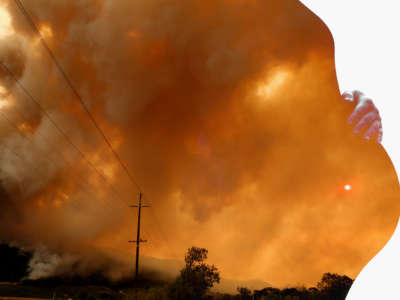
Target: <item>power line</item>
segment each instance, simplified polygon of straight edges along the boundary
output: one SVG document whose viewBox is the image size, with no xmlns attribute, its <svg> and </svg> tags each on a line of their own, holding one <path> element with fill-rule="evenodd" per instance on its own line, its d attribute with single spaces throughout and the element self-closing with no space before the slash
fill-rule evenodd
<svg viewBox="0 0 400 300">
<path fill-rule="evenodd" d="M 22 13 L 26 18 L 29 24 L 32 28 L 34 32 L 38 35 L 41 43 L 50 56 L 59 71 L 64 78 L 67 84 L 68 85 L 86 113 L 87 113 L 90 119 L 93 124 L 108 146 L 110 150 L 125 172 L 132 183 L 136 186 L 139 191 L 142 191 L 139 185 L 135 180 L 129 170 L 113 147 L 111 143 L 103 131 L 78 92 L 67 75 L 43 37 L 32 18 L 25 8 L 20 0 L 14 0 L 14 1 Z"/>
<path fill-rule="evenodd" d="M 30 101 L 34 103 L 37 107 L 51 123 L 57 130 L 65 139 L 79 154 L 84 160 L 103 180 L 105 183 L 109 184 L 114 193 L 119 197 L 117 198 L 122 198 L 121 196 L 114 186 L 110 183 L 108 181 L 105 175 L 99 170 L 96 167 L 86 156 L 72 141 L 70 138 L 53 119 L 42 106 L 25 87 L 16 77 L 12 71 L 2 62 L 0 60 L 0 65 L 10 76 L 16 84 L 23 92 Z"/>
<path fill-rule="evenodd" d="M 121 199 L 120 193 L 116 189 L 98 169 L 90 162 L 82 151 L 76 146 L 65 132 L 53 119 L 47 112 L 43 107 L 40 102 L 33 97 L 33 96 L 27 89 L 16 77 L 13 73 L 4 63 L 0 61 L 0 66 L 6 71 L 29 100 L 35 104 L 36 106 L 50 122 L 54 127 L 61 135 L 80 155 L 91 168 L 108 184 L 109 184 L 115 194 Z M 168 242 L 165 238 L 165 234 L 161 231 L 161 227 L 154 214 L 151 210 L 150 212 L 153 216 L 153 221 L 155 221 L 161 235 L 169 250 L 170 254 L 173 254 L 172 250 L 168 246 Z M 6 120 L 15 128 L 19 131 L 18 126 L 11 121 L 8 117 L 0 112 Z M 26 118 L 22 110 L 20 110 L 15 107 L 15 109 L 22 119 Z M 26 138 L 32 142 L 27 136 L 21 135 Z M 44 138 L 39 132 L 38 135 Z M 63 156 L 57 152 L 61 157 Z"/>
<path fill-rule="evenodd" d="M 13 73 L 4 63 L 0 61 L 0 65 L 9 75 L 13 79 L 16 84 L 30 101 L 34 103 L 36 106 L 50 122 L 54 127 L 61 135 L 80 155 L 88 165 L 90 167 L 111 187 L 114 193 L 120 200 L 121 198 L 120 193 L 116 189 L 98 169 L 90 162 L 82 151 L 76 146 L 65 132 L 53 119 L 47 112 L 43 107 L 40 102 L 33 97 L 33 96 L 27 89 L 16 77 Z M 163 240 L 168 244 L 167 240 L 165 239 L 164 234 L 161 230 L 161 227 L 152 211 L 149 212 L 153 215 L 153 220 L 155 221 Z M 12 123 L 12 122 L 8 117 L 3 114 L 3 118 L 4 118 L 15 128 L 19 131 L 18 126 Z M 26 118 L 25 113 L 15 107 L 15 109 L 22 118 Z M 168 247 L 170 251 L 168 251 L 172 254 L 172 250 Z M 44 138 L 40 133 L 37 134 Z M 22 137 L 27 138 L 26 135 Z"/>
<path fill-rule="evenodd" d="M 79 149 L 68 137 L 65 133 L 50 116 L 42 106 L 16 78 L 12 71 L 0 61 L 0 65 L 4 68 L 15 81 L 18 87 L 24 92 L 28 99 L 35 103 L 36 105 L 44 115 L 61 134 L 61 136 L 65 138 L 83 158 L 88 165 L 93 169 L 94 169 L 99 176 L 103 180 L 111 187 L 113 192 L 115 193 L 110 196 L 116 200 L 115 196 L 122 200 L 119 193 L 113 186 L 110 182 L 108 182 L 104 175 L 99 171 L 96 168 L 85 156 Z M 8 117 L 4 112 L 0 111 L 0 116 L 24 138 L 34 145 L 34 140 L 27 135 L 21 133 L 19 126 Z M 20 116 L 22 121 L 24 122 L 26 117 L 22 110 L 20 110 L 14 105 L 15 110 Z M 63 155 L 57 151 L 55 151 L 59 156 L 63 160 L 73 169 L 72 164 L 69 160 L 65 159 Z M 78 186 L 90 195 L 90 192 L 85 188 L 81 182 L 77 181 Z M 56 162 L 45 155 L 44 156 L 49 162 L 55 166 L 57 166 Z M 44 140 L 46 140 L 44 136 L 37 130 L 37 135 Z M 83 176 L 89 188 L 91 185 L 86 176 Z"/>
<path fill-rule="evenodd" d="M 132 183 L 139 191 L 142 195 L 142 190 L 140 186 L 136 181 L 126 165 L 124 163 L 114 148 L 97 121 L 90 111 L 88 107 L 71 81 L 67 75 L 63 68 L 50 48 L 43 37 L 31 16 L 25 8 L 23 4 L 20 0 L 13 0 L 27 20 L 32 29 L 36 34 L 38 36 L 41 43 L 47 52 L 57 68 L 78 101 L 79 102 L 100 135 L 104 140 L 114 157 L 120 165 Z"/>
<path fill-rule="evenodd" d="M 10 76 L 16 84 L 22 91 L 28 99 L 36 105 L 36 106 L 51 123 L 61 135 L 80 155 L 88 165 L 90 167 L 101 177 L 103 181 L 109 185 L 116 196 L 120 199 L 122 199 L 121 195 L 118 191 L 113 185 L 113 184 L 108 181 L 104 174 L 97 169 L 91 161 L 87 159 L 86 155 L 76 146 L 65 132 L 53 119 L 47 112 L 43 107 L 39 101 L 35 99 L 31 93 L 27 89 L 16 77 L 12 71 L 2 62 L 0 60 L 0 65 Z M 18 125 L 14 124 L 5 114 L 0 112 L 4 119 L 14 127 L 19 132 Z M 15 108 L 18 113 L 23 117 L 24 113 L 18 109 Z M 21 135 L 26 138 L 32 142 L 26 135 Z M 40 136 L 42 134 L 38 133 Z"/>
<path fill-rule="evenodd" d="M 19 134 L 25 139 L 29 141 L 32 145 L 35 142 L 27 136 L 23 134 L 19 131 L 18 126 L 7 117 L 4 113 L 0 111 L 0 116 L 11 126 L 15 128 L 18 133 Z M 15 150 L 5 146 L 2 144 L 1 146 L 11 152 L 23 162 L 26 160 L 16 151 Z M 78 187 L 88 194 L 90 196 L 90 192 L 79 182 L 77 182 Z M 44 155 L 45 159 L 55 166 L 57 166 L 55 162 L 46 155 Z M 37 166 L 34 168 L 36 169 L 39 167 Z"/>
</svg>

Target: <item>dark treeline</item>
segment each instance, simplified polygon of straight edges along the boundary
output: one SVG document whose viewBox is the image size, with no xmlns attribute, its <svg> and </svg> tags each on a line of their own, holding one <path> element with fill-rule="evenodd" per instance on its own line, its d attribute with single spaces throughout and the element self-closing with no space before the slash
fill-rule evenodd
<svg viewBox="0 0 400 300">
<path fill-rule="evenodd" d="M 308 288 L 303 287 L 299 288 L 288 288 L 280 289 L 271 287 L 267 287 L 261 290 L 251 291 L 245 287 L 238 287 L 236 295 L 212 293 L 210 291 L 214 284 L 219 283 L 220 279 L 219 271 L 214 265 L 210 265 L 205 262 L 207 258 L 208 253 L 207 249 L 195 247 L 190 247 L 185 257 L 185 266 L 175 280 L 164 288 L 164 294 L 157 290 L 157 297 L 151 298 L 151 293 L 143 294 L 143 299 L 174 300 L 201 300 L 205 299 L 220 300 L 316 300 L 344 300 L 353 282 L 349 277 L 330 273 L 325 273 L 316 287 Z"/>
<path fill-rule="evenodd" d="M 238 287 L 238 295 L 218 294 L 214 295 L 209 299 L 222 300 L 344 300 L 353 282 L 353 280 L 348 277 L 330 273 L 325 273 L 322 277 L 321 281 L 317 284 L 317 287 L 307 288 L 303 287 L 293 288 L 285 288 L 281 289 L 270 287 L 265 288 L 261 290 L 256 290 L 252 292 L 245 287 Z"/>
<path fill-rule="evenodd" d="M 54 277 L 37 280 L 27 280 L 26 277 L 29 271 L 29 264 L 32 254 L 0 242 L 0 282 L 19 282 L 19 285 L 8 288 L 4 285 L 0 287 L 1 296 L 10 296 L 21 295 L 26 297 L 32 294 L 50 296 L 54 293 L 58 295 L 67 295 L 63 298 L 89 299 L 93 300 L 97 299 L 128 300 L 132 299 L 153 300 L 344 300 L 353 282 L 349 277 L 330 273 L 325 273 L 315 287 L 308 288 L 304 287 L 278 289 L 273 287 L 267 287 L 263 289 L 252 291 L 245 287 L 237 287 L 237 294 L 227 294 L 217 293 L 210 290 L 220 279 L 219 271 L 215 266 L 206 264 L 208 251 L 204 248 L 190 247 L 185 257 L 186 265 L 173 282 L 168 283 L 145 278 L 154 278 L 149 274 L 142 274 L 142 278 L 138 282 L 134 282 L 130 279 L 113 284 L 100 274 L 96 274 L 83 278 L 65 276 L 61 277 Z M 98 287 L 92 291 L 86 291 L 85 286 L 89 288 Z M 132 286 L 138 287 L 137 291 L 133 292 Z"/>
</svg>

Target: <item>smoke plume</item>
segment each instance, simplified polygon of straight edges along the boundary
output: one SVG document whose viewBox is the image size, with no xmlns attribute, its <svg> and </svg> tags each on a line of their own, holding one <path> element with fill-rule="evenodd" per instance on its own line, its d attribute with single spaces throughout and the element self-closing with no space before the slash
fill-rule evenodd
<svg viewBox="0 0 400 300">
<path fill-rule="evenodd" d="M 24 0 L 24 5 L 71 81 L 144 192 L 144 202 L 153 206 L 143 209 L 143 255 L 168 259 L 182 259 L 186 249 L 193 245 L 208 248 L 210 261 L 218 266 L 224 277 L 239 279 L 257 278 L 279 285 L 302 283 L 313 284 L 327 271 L 355 276 L 391 236 L 398 216 L 398 182 L 390 161 L 380 146 L 365 142 L 352 135 L 345 121 L 352 108 L 340 101 L 335 72 L 333 40 L 326 26 L 299 2 L 291 0 L 252 1 L 156 0 L 139 1 L 83 0 Z M 135 248 L 126 241 L 135 239 L 136 211 L 127 207 L 137 203 L 137 190 L 116 161 L 13 0 L 2 0 L 1 7 L 9 16 L 10 30 L 0 36 L 0 59 L 45 110 L 46 115 L 21 90 L 6 71 L 1 68 L 0 137 L 1 222 L 0 238 L 37 249 L 31 264 L 31 278 L 45 277 L 67 272 L 86 273 L 99 268 L 105 256 L 113 261 L 104 273 L 116 279 L 129 272 Z M 86 159 L 57 130 L 51 120 L 61 128 Z"/>
</svg>

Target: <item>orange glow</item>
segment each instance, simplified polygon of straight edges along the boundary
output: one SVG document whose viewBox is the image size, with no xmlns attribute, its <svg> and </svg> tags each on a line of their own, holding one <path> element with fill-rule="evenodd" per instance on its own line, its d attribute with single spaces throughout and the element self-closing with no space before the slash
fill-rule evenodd
<svg viewBox="0 0 400 300">
<path fill-rule="evenodd" d="M 105 154 L 101 151 L 92 154 L 88 156 L 89 161 L 91 161 L 102 174 L 112 183 L 114 180 L 116 173 L 118 169 L 118 165 L 114 162 L 115 161 L 109 162 L 103 158 Z M 94 173 L 92 174 L 96 177 L 92 178 L 92 182 L 97 182 L 97 175 L 98 174 Z M 83 158 L 81 163 L 86 164 L 85 160 Z"/>
<path fill-rule="evenodd" d="M 11 105 L 10 99 L 8 98 L 8 94 L 6 90 L 3 86 L 0 85 L 0 110 L 7 107 L 10 107 Z"/>
<path fill-rule="evenodd" d="M 23 123 L 22 123 L 18 125 L 18 129 L 23 133 L 26 134 L 30 133 L 31 135 L 34 131 L 34 128 L 29 124 L 25 122 Z"/>
<path fill-rule="evenodd" d="M 63 203 L 64 202 L 58 199 L 56 199 L 56 201 L 55 199 L 53 203 L 55 208 L 56 206 L 57 208 L 62 206 Z"/>
<path fill-rule="evenodd" d="M 11 19 L 9 14 L 7 10 L 2 6 L 0 6 L 0 38 L 10 35 L 13 33 L 13 30 L 11 26 Z"/>
<path fill-rule="evenodd" d="M 42 198 L 40 198 L 36 200 L 36 205 L 41 208 L 42 208 L 46 205 L 45 204 Z"/>
<path fill-rule="evenodd" d="M 130 31 L 127 33 L 128 37 L 135 39 L 139 37 L 139 35 L 137 31 L 133 30 L 131 31 Z"/>
<path fill-rule="evenodd" d="M 261 97 L 270 97 L 274 96 L 278 93 L 283 91 L 284 86 L 285 86 L 290 78 L 291 73 L 287 70 L 283 69 L 279 69 L 269 77 L 265 83 L 258 87 L 257 91 L 257 95 Z"/>
<path fill-rule="evenodd" d="M 61 193 L 61 197 L 65 200 L 68 200 L 70 198 L 68 194 L 64 193 Z"/>
<path fill-rule="evenodd" d="M 348 191 L 352 189 L 352 186 L 348 184 L 347 183 L 344 187 L 345 190 Z"/>
<path fill-rule="evenodd" d="M 53 37 L 53 31 L 51 27 L 47 24 L 41 24 L 41 25 L 39 29 L 40 33 L 44 39 Z"/>
<path fill-rule="evenodd" d="M 9 106 L 10 105 L 9 102 L 3 99 L 0 99 L 0 109 L 2 109 Z"/>
<path fill-rule="evenodd" d="M 234 279 L 261 279 L 275 285 L 314 284 L 325 271 L 355 276 L 391 233 L 398 217 L 396 193 L 398 182 L 382 149 L 360 141 L 352 135 L 345 120 L 351 112 L 343 112 L 335 72 L 333 40 L 319 19 L 300 6 L 300 1 L 226 1 L 192 1 L 170 0 L 173 9 L 167 11 L 161 1 L 108 1 L 106 6 L 96 7 L 103 1 L 86 1 L 87 12 L 77 13 L 76 1 L 52 1 L 51 6 L 43 6 L 44 1 L 30 1 L 29 10 L 34 14 L 38 27 L 73 84 L 116 151 L 144 192 L 144 202 L 153 206 L 143 211 L 143 238 L 150 241 L 143 244 L 145 256 L 182 259 L 186 249 L 193 245 L 208 248 L 211 262 L 221 270 L 221 276 Z M 24 217 L 23 232 L 13 221 L 0 228 L 14 240 L 27 245 L 36 242 L 33 237 L 60 254 L 79 253 L 86 247 L 88 253 L 102 252 L 87 248 L 87 244 L 100 241 L 97 247 L 113 249 L 112 257 L 124 252 L 137 224 L 136 211 L 125 207 L 137 203 L 137 191 L 95 128 L 34 34 L 15 8 L 10 11 L 11 19 L 21 32 L 21 41 L 16 43 L 13 36 L 1 49 L 0 54 L 33 96 L 40 102 L 55 122 L 94 166 L 95 171 L 23 94 L 10 79 L 0 83 L 14 93 L 10 96 L 0 86 L 0 108 L 12 104 L 23 110 L 27 120 L 19 125 L 19 131 L 31 134 L 34 145 L 5 126 L 0 127 L 1 138 L 8 146 L 22 155 L 22 161 L 7 151 L 2 151 L 2 177 L 6 190 L 16 191 L 10 207 L 1 205 L 2 214 L 14 216 L 16 211 Z M 120 274 L 119 264 L 113 264 L 109 270 Z M 129 11 L 130 18 L 121 18 L 121 12 Z M 371 240 L 371 227 L 378 237 Z M 10 117 L 21 119 L 11 110 Z M 121 198 L 114 195 L 111 183 Z M 87 260 L 99 265 L 97 258 Z"/>
</svg>

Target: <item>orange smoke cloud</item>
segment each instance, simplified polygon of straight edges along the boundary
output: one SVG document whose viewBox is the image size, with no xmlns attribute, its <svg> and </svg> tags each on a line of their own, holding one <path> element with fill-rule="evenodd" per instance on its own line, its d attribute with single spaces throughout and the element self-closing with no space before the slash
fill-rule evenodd
<svg viewBox="0 0 400 300">
<path fill-rule="evenodd" d="M 388 239 L 394 228 L 398 214 L 397 194 L 398 182 L 391 163 L 382 149 L 353 137 L 344 123 L 350 108 L 340 102 L 334 66 L 333 41 L 328 30 L 321 21 L 297 1 L 195 1 L 183 0 L 117 1 L 23 1 L 66 72 L 145 192 L 145 200 L 152 203 L 152 208 L 144 211 L 143 223 L 144 235 L 149 241 L 144 247 L 144 255 L 162 258 L 182 258 L 185 250 L 193 244 L 209 248 L 210 260 L 221 269 L 223 277 L 240 279 L 259 278 L 278 285 L 298 283 L 313 284 L 327 271 L 355 276 Z M 98 134 L 13 2 L 5 1 L 15 35 L 0 38 L 0 60 L 7 65 L 88 158 L 107 177 L 107 184 L 58 133 L 46 117 L 29 102 L 5 73 L 0 73 L 1 82 L 9 91 L 16 106 L 25 113 L 25 120 L 13 118 L 18 125 L 28 127 L 31 143 L 11 129 L 1 130 L 1 177 L 5 196 L 1 203 L 1 216 L 5 226 L 0 229 L 0 237 L 31 246 L 43 245 L 58 257 L 52 260 L 63 269 L 79 255 L 87 262 L 82 269 L 90 268 L 99 260 L 83 249 L 93 249 L 126 262 L 133 252 L 126 249 L 136 227 L 135 213 L 126 207 L 136 201 L 137 190 L 132 186 Z M 350 193 L 337 192 L 344 182 L 351 182 L 353 187 Z M 38 276 L 55 273 L 36 263 Z M 119 191 L 119 196 L 114 193 L 111 184 Z M 13 151 L 18 152 L 22 158 L 14 157 Z M 12 109 L 4 108 L 9 115 Z"/>
</svg>

